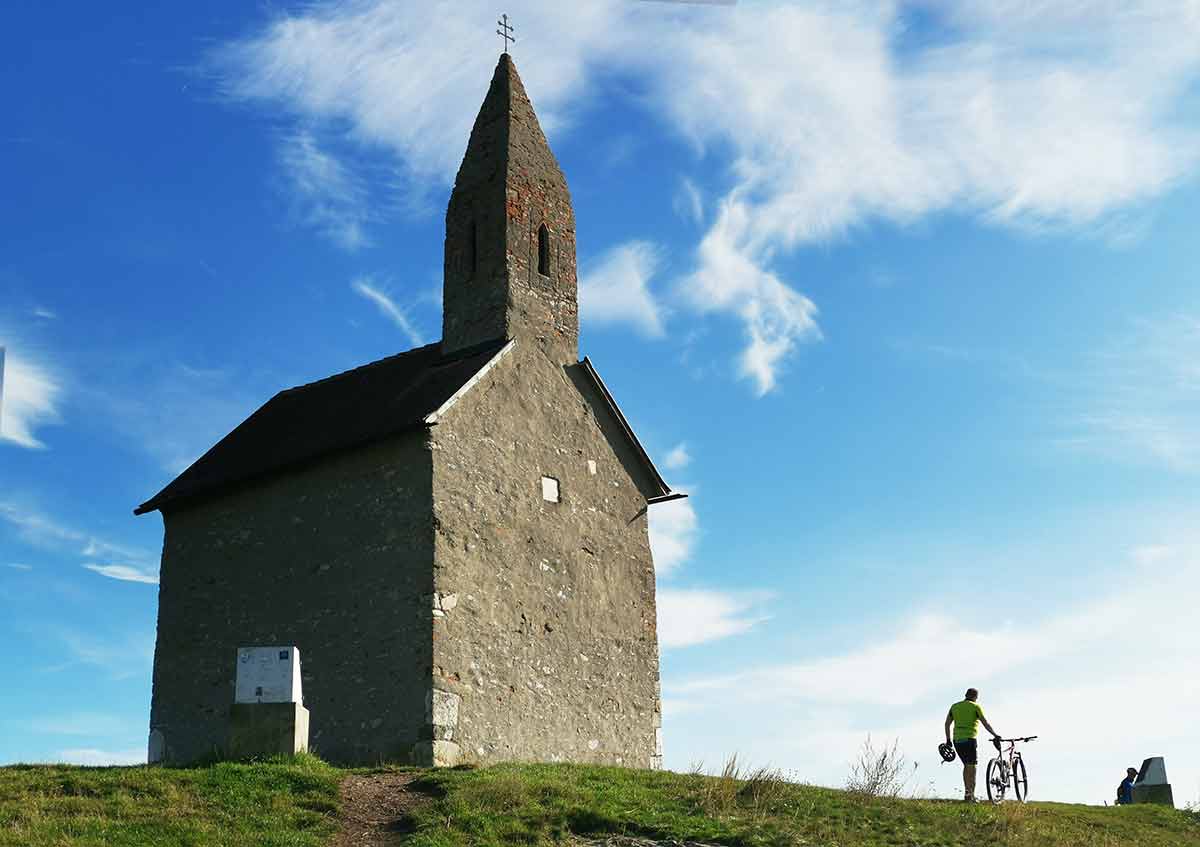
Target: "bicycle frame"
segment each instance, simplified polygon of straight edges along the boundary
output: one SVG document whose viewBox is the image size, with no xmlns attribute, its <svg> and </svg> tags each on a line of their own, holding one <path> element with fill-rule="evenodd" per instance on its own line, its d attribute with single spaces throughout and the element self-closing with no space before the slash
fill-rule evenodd
<svg viewBox="0 0 1200 847">
<path fill-rule="evenodd" d="M 1006 739 L 995 737 L 991 740 L 999 754 L 988 762 L 985 778 L 988 797 L 992 803 L 997 804 L 1003 802 L 1010 784 L 1018 802 L 1024 802 L 1028 792 L 1028 776 L 1021 753 L 1016 750 L 1017 743 L 1023 743 L 1034 740 L 1037 736 Z"/>
</svg>

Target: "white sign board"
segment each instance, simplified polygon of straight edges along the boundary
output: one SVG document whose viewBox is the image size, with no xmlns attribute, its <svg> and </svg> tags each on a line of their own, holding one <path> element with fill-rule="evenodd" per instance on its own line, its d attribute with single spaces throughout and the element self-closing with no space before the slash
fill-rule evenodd
<svg viewBox="0 0 1200 847">
<path fill-rule="evenodd" d="M 238 649 L 235 694 L 235 703 L 268 703 L 289 702 L 302 703 L 299 650 L 293 646 L 243 647 Z"/>
</svg>

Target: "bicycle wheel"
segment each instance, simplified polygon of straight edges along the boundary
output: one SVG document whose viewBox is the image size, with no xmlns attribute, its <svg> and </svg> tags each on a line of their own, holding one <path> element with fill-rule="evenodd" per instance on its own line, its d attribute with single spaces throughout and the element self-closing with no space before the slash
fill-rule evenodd
<svg viewBox="0 0 1200 847">
<path fill-rule="evenodd" d="M 1002 759 L 994 758 L 988 762 L 985 778 L 988 798 L 993 804 L 999 804 L 1003 802 L 1008 783 L 1008 776 L 1006 764 Z"/>
<path fill-rule="evenodd" d="M 1015 794 L 1018 801 L 1023 802 L 1026 800 L 1028 792 L 1028 781 L 1026 768 L 1020 755 L 1018 753 L 1014 758 L 1012 773 L 1012 782 Z"/>
</svg>

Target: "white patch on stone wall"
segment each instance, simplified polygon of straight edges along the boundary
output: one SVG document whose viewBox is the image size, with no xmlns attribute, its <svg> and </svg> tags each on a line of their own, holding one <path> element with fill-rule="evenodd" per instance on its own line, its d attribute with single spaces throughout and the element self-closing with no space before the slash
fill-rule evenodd
<svg viewBox="0 0 1200 847">
<path fill-rule="evenodd" d="M 552 477 L 543 476 L 541 480 L 542 497 L 544 501 L 556 503 L 560 502 L 560 494 L 559 481 Z"/>
<path fill-rule="evenodd" d="M 593 460 L 588 460 L 587 463 L 588 470 L 590 475 L 597 475 L 597 463 Z"/>
</svg>

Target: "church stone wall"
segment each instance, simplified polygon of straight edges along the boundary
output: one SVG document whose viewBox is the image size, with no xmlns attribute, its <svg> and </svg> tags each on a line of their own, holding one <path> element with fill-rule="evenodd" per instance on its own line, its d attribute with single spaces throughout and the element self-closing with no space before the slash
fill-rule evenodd
<svg viewBox="0 0 1200 847">
<path fill-rule="evenodd" d="M 657 643 L 653 569 L 648 539 L 645 497 L 631 473 L 643 473 L 617 434 L 605 408 L 574 367 L 551 362 L 535 344 L 519 345 L 457 403 L 433 430 L 435 556 L 433 610 L 433 688 L 427 707 L 430 759 L 439 764 L 509 760 L 559 760 L 655 767 L 661 765 Z M 559 480 L 560 503 L 543 500 L 543 476 Z"/>
<path fill-rule="evenodd" d="M 329 458 L 253 486 L 166 515 L 150 731 L 160 733 L 167 761 L 183 763 L 216 754 L 225 749 L 234 694 L 236 647 L 248 645 L 295 644 L 300 649 L 304 701 L 311 714 L 311 749 L 331 761 L 360 763 L 405 760 L 425 731 L 431 657 L 429 597 L 432 593 L 431 461 L 425 431 Z"/>
</svg>

